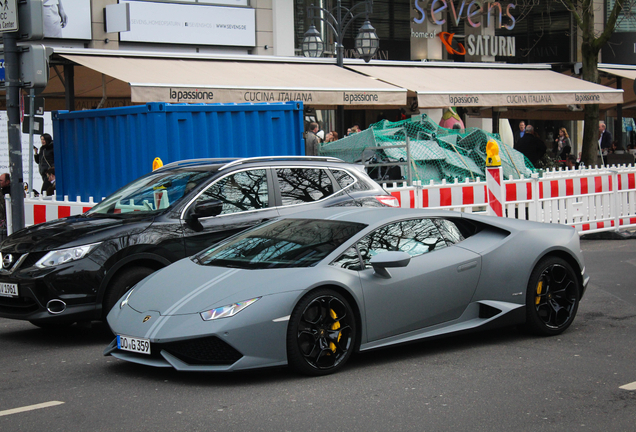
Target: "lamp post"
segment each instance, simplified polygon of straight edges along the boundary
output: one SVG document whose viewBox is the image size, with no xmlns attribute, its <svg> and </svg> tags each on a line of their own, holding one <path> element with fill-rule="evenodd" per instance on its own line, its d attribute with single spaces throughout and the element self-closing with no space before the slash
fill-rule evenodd
<svg viewBox="0 0 636 432">
<path fill-rule="evenodd" d="M 365 0 L 354 5 L 350 8 L 342 7 L 341 0 L 337 0 L 336 6 L 330 10 L 311 4 L 307 9 L 308 15 L 311 25 L 304 35 L 302 46 L 303 56 L 308 57 L 319 57 L 323 54 L 325 44 L 319 32 L 314 25 L 315 18 L 325 22 L 331 29 L 335 38 L 337 63 L 338 67 L 344 67 L 343 63 L 344 51 L 343 41 L 347 28 L 357 19 L 364 16 L 365 20 L 355 39 L 355 48 L 359 55 L 368 63 L 378 50 L 379 44 L 379 39 L 375 30 L 369 20 L 369 15 L 372 11 L 373 0 Z M 338 105 L 338 130 L 344 137 L 344 105 Z"/>
</svg>

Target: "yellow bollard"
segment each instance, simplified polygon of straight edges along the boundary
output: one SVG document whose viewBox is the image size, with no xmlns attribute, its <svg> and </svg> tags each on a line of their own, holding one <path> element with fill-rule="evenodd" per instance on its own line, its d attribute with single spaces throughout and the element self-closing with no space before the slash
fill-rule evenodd
<svg viewBox="0 0 636 432">
<path fill-rule="evenodd" d="M 163 164 L 162 160 L 158 157 L 157 156 L 154 160 L 152 165 L 152 169 L 153 171 L 163 166 Z"/>
<path fill-rule="evenodd" d="M 501 166 L 501 159 L 499 155 L 499 147 L 496 141 L 491 139 L 487 143 L 486 150 L 487 154 L 486 167 L 492 167 Z"/>
</svg>

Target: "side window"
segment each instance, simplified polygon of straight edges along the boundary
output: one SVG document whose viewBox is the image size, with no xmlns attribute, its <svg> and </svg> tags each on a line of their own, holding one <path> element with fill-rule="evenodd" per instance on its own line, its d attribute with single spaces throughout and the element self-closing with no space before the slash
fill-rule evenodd
<svg viewBox="0 0 636 432">
<path fill-rule="evenodd" d="M 458 228 L 455 223 L 449 220 L 439 218 L 441 219 L 434 219 L 433 221 L 440 231 L 442 235 L 446 240 L 446 241 L 449 246 L 460 242 L 465 239 Z"/>
<path fill-rule="evenodd" d="M 278 168 L 276 171 L 280 188 L 282 201 L 282 205 L 286 206 L 290 205 L 308 203 L 320 200 L 327 197 L 333 193 L 333 186 L 330 178 L 326 170 L 313 168 Z"/>
<path fill-rule="evenodd" d="M 358 252 L 355 246 L 354 246 L 346 250 L 342 255 L 332 262 L 332 265 L 345 269 L 352 270 L 361 270 L 360 260 L 359 257 Z"/>
<path fill-rule="evenodd" d="M 355 182 L 355 178 L 345 171 L 332 169 L 331 171 L 341 188 L 343 189 L 347 187 Z"/>
<path fill-rule="evenodd" d="M 433 222 L 429 219 L 413 219 L 404 221 L 388 224 L 376 230 L 361 240 L 358 244 L 359 250 L 365 265 L 369 265 L 369 260 L 379 253 L 389 251 L 402 251 L 406 252 L 413 257 L 421 255 L 447 246 L 446 242 Z"/>
<path fill-rule="evenodd" d="M 266 170 L 253 170 L 251 171 L 243 171 L 234 173 L 219 180 L 213 184 L 200 195 L 197 201 L 220 200 L 223 204 L 223 209 L 221 214 L 228 214 L 245 211 L 261 209 L 268 207 L 269 198 L 268 194 Z"/>
</svg>

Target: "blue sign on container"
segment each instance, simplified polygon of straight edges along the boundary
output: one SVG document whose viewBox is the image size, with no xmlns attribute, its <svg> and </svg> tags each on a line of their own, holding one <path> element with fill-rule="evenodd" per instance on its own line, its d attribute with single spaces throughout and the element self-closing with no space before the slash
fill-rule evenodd
<svg viewBox="0 0 636 432">
<path fill-rule="evenodd" d="M 0 59 L 0 82 L 4 82 L 5 80 L 5 64 L 4 59 Z"/>
<path fill-rule="evenodd" d="M 153 160 L 159 156 L 164 164 L 185 159 L 297 155 L 304 155 L 304 132 L 303 106 L 302 102 L 225 104 L 176 104 L 153 102 L 148 104 L 127 107 L 77 111 L 56 111 L 52 112 L 56 177 L 56 192 L 58 196 L 68 195 L 73 201 L 78 196 L 85 200 L 92 196 L 97 201 L 137 178 L 151 171 Z"/>
</svg>

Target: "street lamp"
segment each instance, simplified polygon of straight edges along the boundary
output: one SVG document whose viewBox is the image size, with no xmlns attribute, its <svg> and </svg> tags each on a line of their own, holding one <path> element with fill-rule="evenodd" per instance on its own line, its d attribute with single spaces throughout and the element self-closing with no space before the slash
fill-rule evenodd
<svg viewBox="0 0 636 432">
<path fill-rule="evenodd" d="M 346 31 L 353 21 L 363 16 L 365 20 L 355 39 L 355 47 L 358 54 L 368 63 L 376 53 L 379 47 L 379 39 L 375 30 L 369 20 L 369 15 L 372 11 L 373 0 L 365 0 L 350 7 L 352 8 L 342 7 L 341 0 L 337 0 L 336 6 L 330 10 L 311 4 L 307 9 L 308 17 L 311 23 L 309 29 L 305 32 L 302 44 L 302 49 L 304 57 L 319 57 L 323 54 L 325 44 L 314 24 L 314 13 L 318 12 L 316 18 L 324 22 L 330 27 L 334 34 L 336 46 L 337 66 L 343 67 L 344 48 L 343 42 Z M 339 132 L 344 136 L 344 107 L 339 104 L 338 109 Z"/>
</svg>

